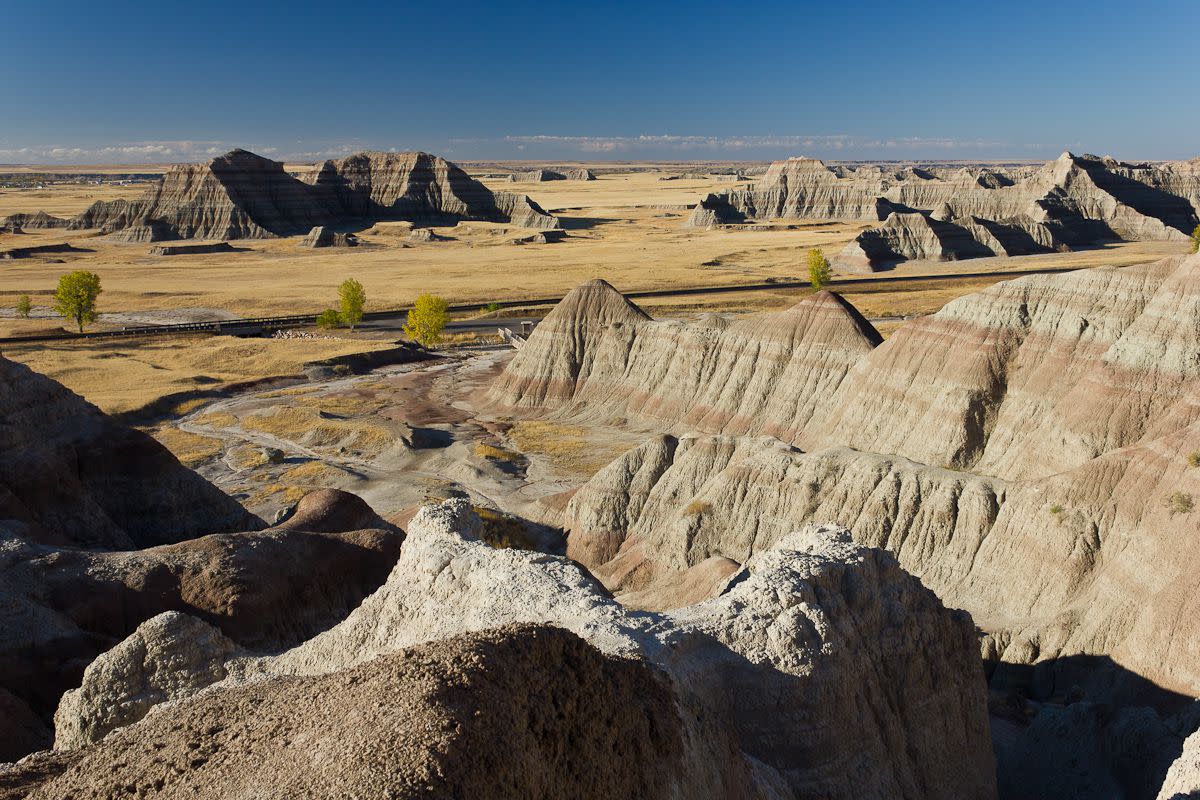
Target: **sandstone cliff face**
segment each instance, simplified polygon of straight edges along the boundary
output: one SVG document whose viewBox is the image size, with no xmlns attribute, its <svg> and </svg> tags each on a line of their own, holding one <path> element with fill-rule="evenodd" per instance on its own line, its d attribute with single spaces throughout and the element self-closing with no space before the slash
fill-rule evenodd
<svg viewBox="0 0 1200 800">
<path fill-rule="evenodd" d="M 1139 675 L 1192 695 L 1200 694 L 1200 675 L 1186 650 L 1200 632 L 1192 623 L 1200 597 L 1194 566 L 1194 502 L 1200 495 L 1200 471 L 1188 465 L 1200 451 L 1198 256 L 1133 267 L 1017 279 L 953 302 L 933 316 L 913 322 L 831 373 L 824 361 L 772 384 L 787 406 L 757 403 L 748 388 L 759 374 L 781 375 L 765 346 L 739 360 L 747 378 L 729 382 L 715 413 L 692 414 L 691 397 L 702 390 L 673 389 L 655 406 L 642 403 L 635 388 L 671 385 L 665 376 L 694 349 L 706 352 L 725 331 L 696 328 L 678 346 L 654 348 L 660 360 L 631 358 L 647 323 L 627 308 L 621 326 L 557 320 L 544 334 L 540 327 L 497 382 L 497 396 L 511 407 L 536 407 L 583 420 L 627 413 L 662 430 L 777 435 L 787 444 L 726 437 L 652 440 L 597 474 L 568 505 L 569 552 L 624 596 L 660 608 L 676 593 L 687 603 L 700 591 L 720 591 L 722 576 L 799 524 L 832 520 L 851 528 L 862 543 L 887 548 L 948 603 L 969 610 L 988 634 L 986 654 L 993 663 L 1046 664 L 1088 654 L 1109 656 Z"/>
<path fill-rule="evenodd" d="M 552 624 L 575 632 L 601 651 L 655 665 L 669 677 L 683 748 L 659 795 L 670 797 L 994 797 L 994 780 L 972 624 L 964 614 L 948 611 L 886 553 L 852 544 L 844 531 L 817 528 L 785 539 L 779 548 L 756 555 L 725 595 L 671 615 L 633 614 L 608 598 L 578 567 L 564 559 L 520 551 L 492 549 L 472 537 L 480 524 L 462 500 L 422 509 L 410 526 L 408 540 L 388 582 L 340 625 L 277 658 L 249 658 L 216 641 L 207 654 L 187 656 L 186 676 L 228 674 L 219 685 L 234 688 L 251 679 L 256 687 L 281 687 L 345 669 L 369 669 L 375 658 L 426 642 L 516 622 Z M 132 640 L 93 663 L 89 675 L 105 675 L 102 700 L 64 705 L 63 730 L 93 730 L 128 698 L 145 697 L 143 675 L 154 673 L 155 696 L 183 698 L 196 692 L 195 681 L 171 681 L 170 653 L 152 653 Z M 144 722 L 109 735 L 95 753 L 131 740 L 178 712 L 150 713 Z M 145 641 L 163 621 L 154 621 L 135 634 Z M 197 709 L 212 692 L 171 709 Z M 93 689 L 86 677 L 81 698 Z"/>
<path fill-rule="evenodd" d="M 917 461 L 1014 479 L 1044 476 L 1073 467 L 1152 434 L 1182 428 L 1196 419 L 1194 380 L 1198 372 L 1196 319 L 1200 317 L 1200 257 L 1177 257 L 1145 265 L 1081 271 L 1057 276 L 1033 276 L 1006 282 L 948 304 L 940 312 L 907 325 L 851 371 L 834 401 L 825 432 L 800 440 L 801 445 L 834 444 L 906 456 Z"/>
<path fill-rule="evenodd" d="M 851 529 L 858 542 L 887 549 L 947 603 L 969 610 L 986 634 L 984 655 L 998 666 L 1044 663 L 1052 671 L 1055 661 L 1078 655 L 1109 654 L 1126 668 L 1167 687 L 1194 695 L 1200 687 L 1200 672 L 1187 654 L 1200 635 L 1190 623 L 1200 599 L 1194 568 L 1197 550 L 1188 534 L 1196 520 L 1175 499 L 1198 496 L 1200 480 L 1185 456 L 1200 449 L 1200 438 L 1193 427 L 1112 453 L 1067 472 L 1034 481 L 1012 483 L 841 447 L 805 453 L 775 440 L 738 437 L 656 437 L 604 468 L 572 497 L 564 516 L 569 532 L 568 552 L 629 603 L 677 573 L 698 569 L 718 558 L 742 564 L 755 553 L 774 546 L 796 527 L 827 519 Z M 649 595 L 661 603 L 663 591 Z"/>
<path fill-rule="evenodd" d="M 1181 800 L 1194 797 L 1200 792 L 1200 731 L 1188 737 L 1184 745 L 1183 751 L 1179 757 L 1171 766 L 1157 796 L 1158 800 Z"/>
<path fill-rule="evenodd" d="M 206 164 L 182 165 L 169 170 L 158 185 L 137 201 L 98 202 L 70 222 L 73 229 L 97 228 L 128 241 L 156 241 L 175 238 L 238 239 L 301 235 L 319 226 L 373 223 L 382 220 L 447 223 L 470 219 L 504 222 L 541 229 L 558 227 L 557 220 L 525 197 L 492 192 L 450 162 L 426 153 L 362 153 L 325 163 L 304 182 L 285 173 L 283 164 L 237 149 Z"/>
<path fill-rule="evenodd" d="M 495 403 L 512 408 L 586 409 L 595 416 L 624 416 L 695 429 L 741 433 L 759 429 L 780 436 L 792 436 L 809 424 L 822 399 L 836 391 L 851 366 L 881 341 L 877 333 L 855 309 L 836 295 L 824 291 L 784 312 L 728 322 L 715 316 L 692 324 L 653 321 L 604 281 L 594 281 L 572 291 L 545 319 L 489 391 Z"/>
<path fill-rule="evenodd" d="M 99 548 L 134 548 L 179 541 L 206 533 L 259 528 L 263 523 L 244 510 L 237 502 L 183 466 L 169 452 L 150 437 L 115 421 L 58 383 L 15 362 L 0 357 L 0 450 L 6 455 L 0 461 L 0 535 L 17 536 L 46 543 Z"/>
</svg>

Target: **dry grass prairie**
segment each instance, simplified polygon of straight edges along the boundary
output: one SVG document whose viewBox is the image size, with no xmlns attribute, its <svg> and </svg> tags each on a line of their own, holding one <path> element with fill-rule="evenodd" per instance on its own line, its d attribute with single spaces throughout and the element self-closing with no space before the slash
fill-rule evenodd
<svg viewBox="0 0 1200 800">
<path fill-rule="evenodd" d="M 316 312 L 332 303 L 339 281 L 351 275 L 364 282 L 373 308 L 403 306 L 426 290 L 463 303 L 560 295 L 585 280 L 601 276 L 623 290 L 712 285 L 803 278 L 806 250 L 819 245 L 832 255 L 869 223 L 861 222 L 811 222 L 796 229 L 726 230 L 700 231 L 681 228 L 688 211 L 665 208 L 693 203 L 705 194 L 734 185 L 724 180 L 663 180 L 660 172 L 607 173 L 595 181 L 526 184 L 486 181 L 494 189 L 524 192 L 560 216 L 570 236 L 563 242 L 548 245 L 512 244 L 522 231 L 502 225 L 475 222 L 437 230 L 447 241 L 408 242 L 406 224 L 380 224 L 360 234 L 365 246 L 352 249 L 307 250 L 299 247 L 299 238 L 238 242 L 239 253 L 164 257 L 148 255 L 148 245 L 119 243 L 84 232 L 53 230 L 0 237 L 0 247 L 68 242 L 89 252 L 10 261 L 0 268 L 0 308 L 11 307 L 21 293 L 31 294 L 35 305 L 47 305 L 57 279 L 65 271 L 84 268 L 98 272 L 103 280 L 102 311 L 116 312 L 216 307 L 237 314 Z M 1000 270 L 1058 264 L 1085 266 L 1142 262 L 1180 249 L 1163 243 L 1133 243 L 1094 250 L 1017 259 L 988 259 L 951 263 L 908 262 L 895 270 L 897 275 Z M 43 190 L 0 190 L 0 214 L 41 209 L 64 215 L 80 211 L 96 199 L 137 196 L 144 186 L 56 185 Z"/>
<path fill-rule="evenodd" d="M 163 396 L 189 390 L 217 388 L 226 383 L 273 376 L 298 374 L 307 362 L 386 347 L 388 343 L 349 339 L 284 340 L 280 339 L 244 339 L 220 336 L 194 336 L 186 337 L 39 343 L 4 348 L 4 356 L 54 378 L 109 413 L 120 413 L 145 406 Z"/>
</svg>

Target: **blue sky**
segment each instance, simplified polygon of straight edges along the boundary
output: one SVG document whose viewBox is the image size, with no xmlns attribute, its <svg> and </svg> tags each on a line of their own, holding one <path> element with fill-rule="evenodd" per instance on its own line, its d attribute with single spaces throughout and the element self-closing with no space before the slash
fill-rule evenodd
<svg viewBox="0 0 1200 800">
<path fill-rule="evenodd" d="M 1132 159 L 1188 158 L 1200 155 L 1200 3 L 1195 0 L 988 2 L 794 2 L 538 3 L 257 2 L 10 2 L 5 3 L 0 61 L 0 163 L 195 161 L 238 145 L 278 158 L 314 159 L 364 149 L 425 149 L 457 159 L 762 159 L 801 154 L 833 159 L 1051 158 L 1066 148 Z"/>
</svg>

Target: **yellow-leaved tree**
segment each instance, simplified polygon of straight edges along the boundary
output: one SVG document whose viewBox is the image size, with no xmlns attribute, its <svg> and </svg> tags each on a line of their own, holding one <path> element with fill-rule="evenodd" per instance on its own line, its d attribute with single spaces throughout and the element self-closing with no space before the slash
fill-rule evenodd
<svg viewBox="0 0 1200 800">
<path fill-rule="evenodd" d="M 448 321 L 448 302 L 443 298 L 428 294 L 422 294 L 416 300 L 412 308 L 408 313 L 404 331 L 408 336 L 427 348 L 441 342 L 441 334 Z"/>
</svg>

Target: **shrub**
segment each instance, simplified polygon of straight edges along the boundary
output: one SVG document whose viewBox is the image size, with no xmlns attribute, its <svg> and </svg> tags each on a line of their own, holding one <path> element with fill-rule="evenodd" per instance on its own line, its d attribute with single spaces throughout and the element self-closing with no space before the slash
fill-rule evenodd
<svg viewBox="0 0 1200 800">
<path fill-rule="evenodd" d="M 1192 495 L 1188 493 L 1178 491 L 1167 495 L 1164 499 L 1164 504 L 1171 516 L 1178 514 L 1187 514 L 1192 512 L 1194 508 L 1194 499 Z"/>
<path fill-rule="evenodd" d="M 77 324 L 79 332 L 83 332 L 84 323 L 95 321 L 97 316 L 96 309 L 97 296 L 102 292 L 99 275 L 83 270 L 69 273 L 60 277 L 56 290 L 54 310 L 65 318 L 73 320 Z"/>
<path fill-rule="evenodd" d="M 486 313 L 495 313 L 501 310 L 502 307 L 500 303 L 496 302 L 490 302 L 482 308 L 482 311 Z"/>
<path fill-rule="evenodd" d="M 808 252 L 808 268 L 809 280 L 814 290 L 819 291 L 825 287 L 831 280 L 831 267 L 821 248 L 814 248 Z"/>
<path fill-rule="evenodd" d="M 19 318 L 25 319 L 29 319 L 32 309 L 32 304 L 29 295 L 21 295 L 18 300 L 15 307 L 16 313 Z"/>
<path fill-rule="evenodd" d="M 1200 252 L 1200 225 L 1197 225 L 1190 237 L 1190 247 L 1189 252 L 1194 254 L 1195 253 Z"/>
<path fill-rule="evenodd" d="M 1060 515 L 1064 510 L 1062 506 L 1058 504 L 1054 504 L 1049 507 L 1050 513 L 1056 515 Z"/>
<path fill-rule="evenodd" d="M 316 323 L 319 329 L 328 330 L 336 327 L 340 324 L 341 320 L 339 312 L 333 309 L 327 309 L 317 316 Z"/>
<path fill-rule="evenodd" d="M 1188 465 L 1193 468 L 1200 467 L 1200 452 L 1191 452 L 1186 458 Z"/>
</svg>

